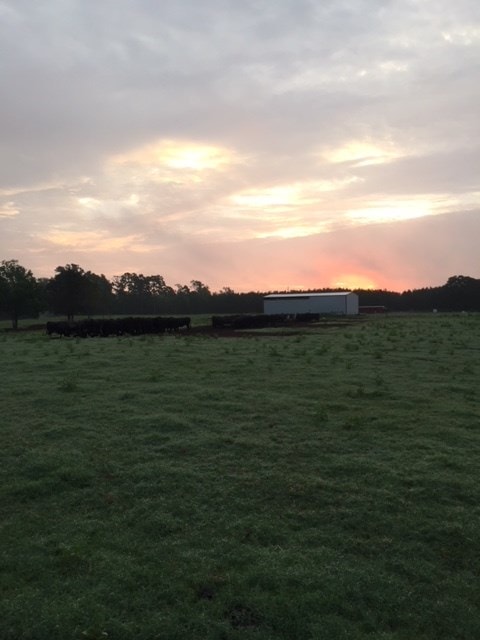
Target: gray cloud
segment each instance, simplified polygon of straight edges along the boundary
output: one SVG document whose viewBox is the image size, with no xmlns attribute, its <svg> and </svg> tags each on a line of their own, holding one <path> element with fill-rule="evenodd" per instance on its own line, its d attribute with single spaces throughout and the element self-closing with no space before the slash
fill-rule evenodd
<svg viewBox="0 0 480 640">
<path fill-rule="evenodd" d="M 278 2 L 219 0 L 180 0 L 174 3 L 78 0 L 33 3 L 29 0 L 0 1 L 0 46 L 3 53 L 0 79 L 3 89 L 0 114 L 0 253 L 14 252 L 19 260 L 32 258 L 43 273 L 55 267 L 55 260 L 88 259 L 109 273 L 125 270 L 127 251 L 108 250 L 126 241 L 134 246 L 128 264 L 147 264 L 162 249 L 210 275 L 217 244 L 226 268 L 238 269 L 233 248 L 224 254 L 225 238 L 234 237 L 243 266 L 267 240 L 252 241 L 252 236 L 275 236 L 289 227 L 315 230 L 320 224 L 354 234 L 350 212 L 374 206 L 387 208 L 431 200 L 436 214 L 451 212 L 457 233 L 454 252 L 463 257 L 471 237 L 453 212 L 475 207 L 480 189 L 476 169 L 479 165 L 479 100 L 480 6 L 475 0 L 406 2 L 282 0 Z M 218 148 L 230 159 L 225 166 L 202 170 L 166 167 L 164 159 L 144 150 L 162 142 Z M 264 206 L 238 205 L 248 196 L 264 203 L 273 189 L 295 189 L 296 202 Z M 429 264 L 412 245 L 411 256 L 423 273 L 432 273 Z M 376 225 L 374 236 L 386 232 L 381 242 L 393 242 L 386 225 Z M 312 184 L 331 182 L 331 192 Z M 356 268 L 370 264 L 363 253 Z M 119 156 L 131 158 L 122 165 L 113 161 Z M 323 235 L 325 247 L 337 236 Z M 151 160 L 139 160 L 142 148 Z M 328 269 L 341 269 L 333 258 Z M 375 260 L 375 269 L 382 271 L 382 260 Z M 242 238 L 250 248 L 242 254 Z M 437 260 L 433 275 L 442 273 Z"/>
</svg>

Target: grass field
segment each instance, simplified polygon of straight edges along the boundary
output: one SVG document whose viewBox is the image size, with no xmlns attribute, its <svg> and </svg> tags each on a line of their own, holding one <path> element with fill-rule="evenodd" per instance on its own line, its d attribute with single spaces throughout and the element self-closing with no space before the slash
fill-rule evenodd
<svg viewBox="0 0 480 640">
<path fill-rule="evenodd" d="M 92 339 L 50 339 L 40 332 L 0 333 L 1 424 L 0 640 L 171 640 L 286 639 L 405 640 L 480 639 L 480 315 L 433 315 L 371 318 L 350 326 L 306 331 L 298 335 L 216 338 L 195 336 Z"/>
</svg>

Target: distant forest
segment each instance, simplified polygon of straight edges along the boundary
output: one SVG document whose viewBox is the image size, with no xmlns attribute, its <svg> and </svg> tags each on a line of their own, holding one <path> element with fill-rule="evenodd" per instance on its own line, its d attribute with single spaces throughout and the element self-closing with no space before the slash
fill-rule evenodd
<svg viewBox="0 0 480 640">
<path fill-rule="evenodd" d="M 198 280 L 193 280 L 188 284 L 177 284 L 173 287 L 167 284 L 161 275 L 146 275 L 128 272 L 108 280 L 105 276 L 86 271 L 74 263 L 57 267 L 52 278 L 37 278 L 16 260 L 3 260 L 0 264 L 0 314 L 2 318 L 11 320 L 13 328 L 17 328 L 19 319 L 25 317 L 37 317 L 41 313 L 66 317 L 71 320 L 80 315 L 165 315 L 261 313 L 263 309 L 263 297 L 270 293 L 287 293 L 287 291 L 274 291 L 241 293 L 227 287 L 215 292 L 211 291 L 209 286 Z M 387 311 L 480 311 L 480 279 L 462 275 L 449 277 L 445 285 L 402 291 L 355 289 L 361 306 L 380 305 L 385 307 Z M 288 291 L 288 293 L 338 291 L 320 286 L 316 289 Z"/>
</svg>

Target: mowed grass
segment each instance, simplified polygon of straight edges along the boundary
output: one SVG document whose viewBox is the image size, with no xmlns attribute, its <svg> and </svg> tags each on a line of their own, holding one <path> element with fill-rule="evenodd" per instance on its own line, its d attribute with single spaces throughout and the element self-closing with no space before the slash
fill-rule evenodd
<svg viewBox="0 0 480 640">
<path fill-rule="evenodd" d="M 353 325 L 289 335 L 215 339 L 197 336 L 90 339 L 50 339 L 40 333 L 0 334 L 1 420 L 0 636 L 1 640 L 128 639 L 324 639 L 373 640 L 479 639 L 480 635 L 480 405 L 478 395 L 480 372 L 480 316 L 435 315 L 371 318 Z"/>
</svg>

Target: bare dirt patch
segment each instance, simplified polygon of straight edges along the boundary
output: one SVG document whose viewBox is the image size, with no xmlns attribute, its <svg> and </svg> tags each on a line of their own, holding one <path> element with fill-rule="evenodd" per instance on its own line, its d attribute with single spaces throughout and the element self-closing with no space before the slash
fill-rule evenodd
<svg viewBox="0 0 480 640">
<path fill-rule="evenodd" d="M 181 332 L 181 335 L 188 335 L 213 338 L 250 338 L 267 337 L 286 338 L 303 334 L 307 331 L 310 332 L 322 332 L 327 329 L 346 328 L 357 323 L 357 321 L 333 322 L 314 324 L 296 324 L 294 328 L 283 326 L 268 328 L 269 329 L 236 330 L 228 328 L 223 329 L 213 328 L 209 325 L 205 325 L 193 327 L 188 331 Z"/>
</svg>

